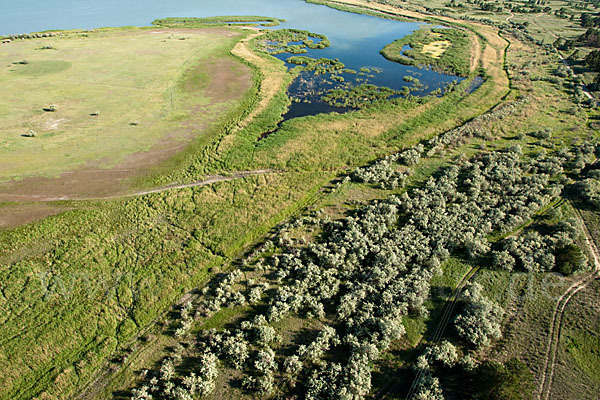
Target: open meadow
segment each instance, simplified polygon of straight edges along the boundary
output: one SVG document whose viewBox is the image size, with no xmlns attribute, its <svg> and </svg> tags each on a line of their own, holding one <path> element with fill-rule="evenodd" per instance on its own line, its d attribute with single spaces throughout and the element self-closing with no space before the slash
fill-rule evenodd
<svg viewBox="0 0 600 400">
<path fill-rule="evenodd" d="M 161 163 L 171 158 L 209 130 L 217 120 L 235 107 L 252 87 L 251 69 L 229 55 L 229 50 L 243 33 L 223 29 L 187 30 L 122 28 L 97 30 L 90 32 L 66 32 L 57 36 L 17 41 L 0 46 L 0 84 L 3 94 L 0 105 L 0 199 L 8 201 L 66 197 L 90 197 L 127 192 L 128 187 L 145 174 L 160 169 Z"/>
</svg>

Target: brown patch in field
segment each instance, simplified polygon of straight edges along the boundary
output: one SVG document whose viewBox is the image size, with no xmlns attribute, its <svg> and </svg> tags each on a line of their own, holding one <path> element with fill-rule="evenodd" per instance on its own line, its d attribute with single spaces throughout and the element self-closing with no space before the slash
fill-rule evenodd
<svg viewBox="0 0 600 400">
<path fill-rule="evenodd" d="M 17 205 L 11 205 L 0 207 L 0 230 L 7 229 L 23 225 L 66 211 L 66 209 L 57 207 L 50 206 L 46 204 L 19 204 Z"/>
<path fill-rule="evenodd" d="M 56 178 L 32 177 L 17 181 L 0 182 L 0 201 L 39 201 L 61 199 L 104 197 L 114 195 L 127 194 L 134 180 L 154 171 L 161 164 L 186 148 L 196 136 L 203 133 L 212 123 L 206 107 L 192 109 L 192 119 L 178 129 L 168 132 L 149 150 L 132 154 L 112 168 L 100 168 L 102 160 L 90 162 L 77 170 L 66 172 Z M 210 98 L 213 105 L 237 100 L 243 96 L 251 85 L 251 69 L 230 58 L 220 58 L 197 66 L 195 72 L 214 77 L 206 87 L 189 88 L 192 95 L 195 90 L 201 90 L 202 94 Z M 51 120 L 52 125 L 57 127 L 61 121 Z M 143 123 L 138 127 L 143 130 Z"/>
<path fill-rule="evenodd" d="M 47 120 L 44 124 L 44 129 L 47 130 L 57 130 L 62 123 L 67 120 L 65 118 L 62 118 L 58 119 L 51 119 Z"/>
<path fill-rule="evenodd" d="M 479 66 L 481 57 L 481 44 L 479 38 L 472 31 L 468 31 L 469 38 L 471 42 L 471 51 L 470 68 L 470 72 L 474 72 Z"/>
<path fill-rule="evenodd" d="M 452 44 L 449 40 L 442 40 L 440 41 L 435 41 L 430 43 L 423 46 L 421 53 L 427 54 L 433 58 L 439 59 L 446 51 Z"/>
<path fill-rule="evenodd" d="M 239 33 L 230 30 L 226 28 L 218 27 L 213 28 L 209 27 L 210 28 L 195 28 L 183 29 L 185 28 L 177 29 L 173 29 L 169 28 L 161 30 L 151 31 L 148 33 L 153 34 L 182 34 L 189 33 L 191 34 L 196 33 L 200 33 L 204 32 L 213 33 L 228 37 L 233 37 L 239 35 Z"/>
</svg>

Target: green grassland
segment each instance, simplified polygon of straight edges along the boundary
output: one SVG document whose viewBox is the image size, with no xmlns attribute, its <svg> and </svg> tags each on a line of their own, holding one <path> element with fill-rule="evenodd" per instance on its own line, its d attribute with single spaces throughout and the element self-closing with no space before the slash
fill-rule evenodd
<svg viewBox="0 0 600 400">
<path fill-rule="evenodd" d="M 170 17 L 153 21 L 153 25 L 172 28 L 184 27 L 189 28 L 198 28 L 214 26 L 228 26 L 241 24 L 249 26 L 254 26 L 258 25 L 266 27 L 271 27 L 276 26 L 285 21 L 284 20 L 271 17 L 259 16 L 215 16 L 213 17 Z"/>
<path fill-rule="evenodd" d="M 33 176 L 53 176 L 82 167 L 108 168 L 117 165 L 133 153 L 148 150 L 162 141 L 170 141 L 170 146 L 185 143 L 210 125 L 207 121 L 214 120 L 231 109 L 245 88 L 243 84 L 225 85 L 218 89 L 210 85 L 217 68 L 233 69 L 232 74 L 245 74 L 245 66 L 232 63 L 219 64 L 228 58 L 228 51 L 239 38 L 238 34 L 227 35 L 214 31 L 198 31 L 184 35 L 133 28 L 68 34 L 49 38 L 16 41 L 0 47 L 0 84 L 3 94 L 0 104 L 0 181 Z M 34 138 L 22 137 L 31 130 L 37 132 Z M 57 106 L 54 112 L 43 111 L 50 106 Z M 28 64 L 16 64 L 24 59 Z M 193 69 L 193 77 L 186 73 Z M 42 50 L 46 45 L 53 48 Z"/>
</svg>

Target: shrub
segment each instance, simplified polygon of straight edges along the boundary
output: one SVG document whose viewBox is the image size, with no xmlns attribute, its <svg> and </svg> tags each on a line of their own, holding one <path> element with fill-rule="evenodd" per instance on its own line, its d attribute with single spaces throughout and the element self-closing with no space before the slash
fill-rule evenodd
<svg viewBox="0 0 600 400">
<path fill-rule="evenodd" d="M 456 347 L 448 341 L 443 341 L 439 344 L 429 348 L 428 351 L 432 360 L 440 363 L 447 367 L 452 367 L 457 363 L 459 356 Z"/>
<path fill-rule="evenodd" d="M 470 344 L 478 348 L 488 346 L 492 340 L 501 338 L 501 324 L 504 313 L 503 309 L 498 305 L 485 298 L 481 293 L 482 289 L 479 284 L 475 283 L 465 290 L 464 295 L 466 302 L 463 312 L 456 317 L 455 322 L 455 329 L 461 337 Z"/>
<path fill-rule="evenodd" d="M 131 400 L 152 400 L 153 396 L 149 393 L 148 392 L 148 386 L 144 386 L 138 389 L 137 388 L 132 390 L 132 393 Z"/>
<path fill-rule="evenodd" d="M 587 266 L 587 261 L 585 256 L 579 247 L 574 244 L 569 244 L 556 249 L 556 263 L 559 271 L 565 275 L 571 275 L 585 270 Z"/>
<path fill-rule="evenodd" d="M 184 385 L 192 396 L 196 394 L 202 396 L 206 396 L 214 390 L 215 385 L 215 381 L 218 375 L 217 364 L 217 357 L 211 353 L 203 353 L 198 360 L 198 366 L 196 369 L 197 373 L 192 373 L 183 379 L 183 383 Z"/>
</svg>

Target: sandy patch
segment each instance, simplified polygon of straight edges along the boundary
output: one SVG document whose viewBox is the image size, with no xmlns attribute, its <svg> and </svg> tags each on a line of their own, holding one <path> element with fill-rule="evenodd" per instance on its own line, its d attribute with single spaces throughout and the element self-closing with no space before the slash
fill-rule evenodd
<svg viewBox="0 0 600 400">
<path fill-rule="evenodd" d="M 67 120 L 65 118 L 62 118 L 58 119 L 51 119 L 45 122 L 44 125 L 44 129 L 47 130 L 57 130 L 62 123 Z"/>
<path fill-rule="evenodd" d="M 15 205 L 11 205 L 0 207 L 0 230 L 7 229 L 27 224 L 46 217 L 67 211 L 67 209 L 52 206 L 44 204 L 37 204 L 33 204 Z"/>
<path fill-rule="evenodd" d="M 446 39 L 442 41 L 435 41 L 431 43 L 424 45 L 421 53 L 429 55 L 433 58 L 438 59 L 447 51 L 447 49 L 451 47 L 452 43 Z"/>
</svg>

